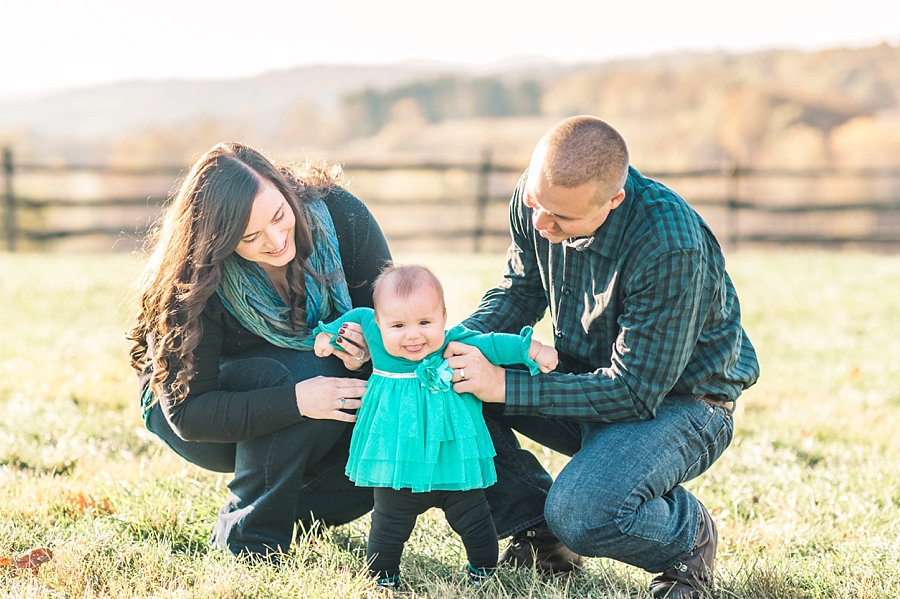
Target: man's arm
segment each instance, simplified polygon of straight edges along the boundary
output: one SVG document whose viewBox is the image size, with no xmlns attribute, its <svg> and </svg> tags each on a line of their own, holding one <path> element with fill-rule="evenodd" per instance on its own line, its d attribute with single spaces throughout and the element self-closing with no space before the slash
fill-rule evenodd
<svg viewBox="0 0 900 599">
<path fill-rule="evenodd" d="M 503 272 L 503 279 L 499 285 L 485 294 L 480 304 L 472 315 L 462 323 L 468 328 L 482 332 L 500 332 L 517 334 L 524 326 L 533 326 L 543 317 L 548 305 L 541 277 L 541 272 L 535 252 L 533 230 L 530 226 L 530 218 L 521 201 L 521 192 L 526 178 L 523 174 L 510 202 L 510 226 L 512 241 L 507 253 L 507 260 Z"/>
<path fill-rule="evenodd" d="M 527 381 L 514 372 L 506 372 L 508 414 L 526 413 L 604 422 L 650 419 L 654 416 L 659 405 L 681 375 L 697 344 L 711 294 L 704 289 L 707 280 L 702 252 L 695 250 L 676 250 L 661 255 L 638 271 L 630 280 L 624 282 L 622 314 L 618 317 L 619 333 L 611 350 L 610 366 L 585 374 L 566 374 L 542 376 L 535 381 Z"/>
<path fill-rule="evenodd" d="M 625 284 L 622 315 L 618 318 L 619 334 L 611 351 L 610 366 L 584 374 L 550 374 L 533 377 L 523 372 L 501 369 L 486 363 L 476 351 L 453 345 L 454 358 L 449 361 L 453 368 L 465 368 L 467 380 L 454 385 L 457 392 L 469 392 L 488 402 L 505 402 L 507 415 L 531 415 L 608 422 L 649 419 L 653 417 L 659 405 L 681 375 L 697 343 L 708 306 L 705 269 L 701 253 L 693 250 L 679 250 L 664 254 L 645 266 Z"/>
</svg>

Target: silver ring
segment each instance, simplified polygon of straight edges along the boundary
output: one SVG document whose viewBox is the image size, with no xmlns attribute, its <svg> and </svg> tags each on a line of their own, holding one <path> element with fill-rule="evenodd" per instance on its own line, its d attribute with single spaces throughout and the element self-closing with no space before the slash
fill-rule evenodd
<svg viewBox="0 0 900 599">
<path fill-rule="evenodd" d="M 464 373 L 464 368 L 461 368 L 459 369 L 460 381 L 462 381 L 466 380 L 465 371 Z"/>
<path fill-rule="evenodd" d="M 342 407 L 346 402 L 346 399 L 342 397 L 341 399 L 340 397 L 340 403 Z"/>
<path fill-rule="evenodd" d="M 357 356 L 356 355 L 356 360 L 361 364 L 364 362 L 367 356 L 367 353 L 365 349 L 362 349 L 361 353 Z"/>
</svg>

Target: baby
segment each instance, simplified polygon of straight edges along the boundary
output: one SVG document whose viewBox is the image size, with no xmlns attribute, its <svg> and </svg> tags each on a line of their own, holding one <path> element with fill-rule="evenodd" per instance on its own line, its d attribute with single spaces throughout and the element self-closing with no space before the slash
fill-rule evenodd
<svg viewBox="0 0 900 599">
<path fill-rule="evenodd" d="M 468 579 L 478 587 L 495 570 L 498 557 L 497 535 L 483 489 L 495 483 L 494 450 L 483 416 L 481 402 L 470 394 L 457 394 L 451 386 L 453 373 L 441 355 L 449 341 L 459 341 L 477 347 L 490 361 L 499 365 L 526 364 L 532 375 L 553 370 L 557 364 L 557 350 L 533 340 L 530 326 L 519 335 L 478 333 L 460 325 L 445 331 L 446 311 L 442 286 L 434 274 L 422 266 L 392 266 L 383 271 L 374 284 L 374 309 L 355 308 L 334 322 L 316 327 L 315 351 L 318 356 L 328 356 L 338 347 L 332 343 L 347 322 L 359 322 L 372 354 L 373 369 L 353 433 L 346 473 L 358 486 L 374 487 L 374 508 L 367 550 L 368 567 L 380 586 L 394 589 L 399 582 L 401 552 L 413 529 L 417 516 L 432 507 L 441 507 L 451 527 L 461 538 L 468 556 Z"/>
</svg>

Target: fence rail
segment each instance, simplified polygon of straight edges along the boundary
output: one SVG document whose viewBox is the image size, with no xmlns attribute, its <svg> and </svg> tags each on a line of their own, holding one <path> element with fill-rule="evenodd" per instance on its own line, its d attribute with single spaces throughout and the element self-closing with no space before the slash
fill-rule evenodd
<svg viewBox="0 0 900 599">
<path fill-rule="evenodd" d="M 691 198 L 690 203 L 702 213 L 704 209 L 719 210 L 717 234 L 731 247 L 752 243 L 818 245 L 863 244 L 900 249 L 900 169 L 749 169 L 727 165 L 722 168 L 646 172 L 649 177 L 671 183 L 676 188 L 685 180 L 722 182 L 721 189 L 714 197 Z M 56 210 L 140 210 L 146 213 L 145 221 L 150 224 L 165 204 L 167 193 L 130 197 L 126 194 L 79 199 L 41 194 L 17 193 L 17 177 L 33 175 L 69 176 L 87 173 L 107 177 L 164 177 L 168 184 L 187 173 L 186 169 L 168 166 L 126 168 L 103 165 L 59 165 L 15 162 L 12 149 L 3 148 L 4 229 L 7 251 L 17 251 L 20 241 L 45 244 L 54 240 L 91 236 L 129 236 L 137 239 L 146 234 L 146 226 L 83 223 L 78 226 L 35 226 L 36 219 L 22 216 Z M 429 172 L 439 174 L 455 171 L 474 178 L 474 183 L 463 195 L 400 199 L 387 197 L 365 200 L 371 209 L 400 210 L 407 208 L 425 209 L 451 206 L 468 209 L 469 222 L 456 217 L 452 223 L 443 222 L 441 227 L 385 231 L 390 241 L 471 239 L 474 250 L 482 250 L 487 241 L 506 238 L 508 234 L 505 219 L 490 218 L 491 207 L 507 203 L 513 187 L 505 185 L 501 194 L 491 192 L 493 175 L 518 176 L 523 167 L 492 163 L 490 152 L 485 152 L 480 161 L 471 163 L 360 163 L 343 165 L 345 172 L 355 174 Z M 760 201 L 743 187 L 771 180 L 815 182 L 824 178 L 836 180 L 887 181 L 888 197 L 825 202 L 820 199 L 804 200 Z M 841 215 L 853 212 L 869 214 L 880 230 L 846 232 L 841 234 L 831 232 L 779 231 L 777 226 L 757 225 L 764 230 L 743 230 L 742 222 L 767 215 L 776 217 Z M 885 226 L 880 226 L 881 221 L 892 221 Z"/>
</svg>

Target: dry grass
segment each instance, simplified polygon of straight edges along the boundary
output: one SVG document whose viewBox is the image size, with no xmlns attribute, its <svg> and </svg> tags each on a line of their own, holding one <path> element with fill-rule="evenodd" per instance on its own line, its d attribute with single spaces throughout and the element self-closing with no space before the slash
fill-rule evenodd
<svg viewBox="0 0 900 599">
<path fill-rule="evenodd" d="M 36 572 L 0 566 L 0 595 L 14 597 L 383 597 L 364 576 L 363 557 L 368 518 L 315 535 L 298 544 L 282 567 L 247 564 L 209 548 L 207 540 L 228 479 L 183 463 L 141 427 L 122 333 L 131 318 L 124 290 L 138 268 L 136 258 L 125 256 L 4 255 L 0 255 L 0 374 L 0 558 L 18 556 L 31 547 L 51 547 L 54 557 Z M 896 434 L 900 411 L 900 256 L 812 253 L 738 253 L 728 263 L 741 296 L 746 326 L 762 360 L 762 381 L 745 394 L 737 414 L 735 444 L 710 472 L 689 486 L 713 510 L 721 531 L 717 598 L 893 598 L 900 585 L 900 443 Z M 481 591 L 462 585 L 463 549 L 438 512 L 423 516 L 404 555 L 404 570 L 409 586 L 403 597 L 486 597 L 555 599 L 565 597 L 644 597 L 648 574 L 608 560 L 592 559 L 581 577 L 545 578 L 530 572 L 504 572 Z M 468 315 L 483 291 L 498 280 L 502 256 L 405 255 L 399 260 L 431 265 L 446 285 L 451 323 Z M 565 464 L 563 457 L 537 447 L 538 454 L 555 471 Z"/>
</svg>

